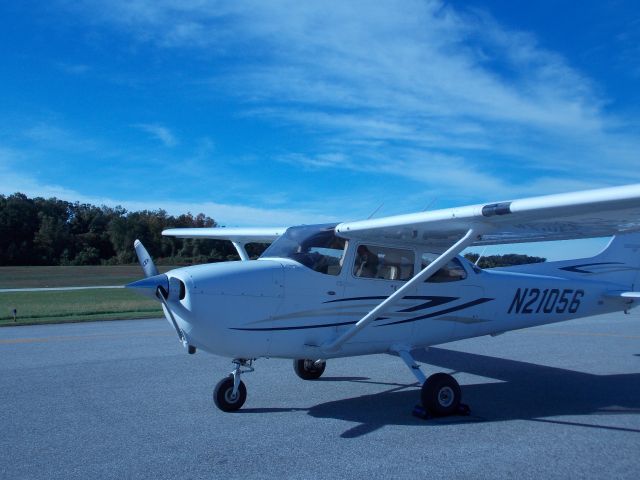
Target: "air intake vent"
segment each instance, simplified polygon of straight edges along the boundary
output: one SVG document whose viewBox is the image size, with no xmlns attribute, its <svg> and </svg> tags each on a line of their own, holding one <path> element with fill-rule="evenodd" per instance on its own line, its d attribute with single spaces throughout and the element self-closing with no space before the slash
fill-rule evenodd
<svg viewBox="0 0 640 480">
<path fill-rule="evenodd" d="M 186 287 L 183 281 L 179 280 L 179 300 L 184 300 L 186 296 Z"/>
</svg>

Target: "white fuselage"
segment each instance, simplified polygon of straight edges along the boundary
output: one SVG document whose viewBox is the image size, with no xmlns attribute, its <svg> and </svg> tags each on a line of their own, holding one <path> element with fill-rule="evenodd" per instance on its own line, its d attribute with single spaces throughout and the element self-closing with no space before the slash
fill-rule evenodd
<svg viewBox="0 0 640 480">
<path fill-rule="evenodd" d="M 322 347 L 336 338 L 405 283 L 399 280 L 356 277 L 352 268 L 345 268 L 352 259 L 348 254 L 344 259 L 345 265 L 337 276 L 318 273 L 288 258 L 268 258 L 251 261 L 201 265 L 173 270 L 166 274 L 185 283 L 185 298 L 169 300 L 169 305 L 189 344 L 211 353 L 234 358 L 280 357 L 285 358 L 327 358 L 385 352 L 398 347 L 413 348 L 566 320 L 624 309 L 622 302 L 605 299 L 605 292 L 629 287 L 589 279 L 560 277 L 552 263 L 544 264 L 545 275 L 495 270 L 479 270 L 463 259 L 459 259 L 466 272 L 466 278 L 438 283 L 424 282 L 407 294 L 401 301 L 334 353 L 327 353 Z"/>
</svg>

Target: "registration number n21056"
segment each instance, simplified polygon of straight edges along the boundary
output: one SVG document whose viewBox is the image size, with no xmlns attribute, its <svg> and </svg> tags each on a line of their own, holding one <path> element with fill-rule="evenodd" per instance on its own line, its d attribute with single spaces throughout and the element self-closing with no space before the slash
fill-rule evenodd
<svg viewBox="0 0 640 480">
<path fill-rule="evenodd" d="M 584 291 L 579 289 L 575 290 L 571 289 L 558 289 L 518 288 L 515 294 L 512 302 L 507 313 L 528 314 L 543 313 L 547 314 L 552 313 L 556 313 L 561 314 L 566 312 L 575 313 L 579 310 L 581 300 L 584 296 Z"/>
</svg>

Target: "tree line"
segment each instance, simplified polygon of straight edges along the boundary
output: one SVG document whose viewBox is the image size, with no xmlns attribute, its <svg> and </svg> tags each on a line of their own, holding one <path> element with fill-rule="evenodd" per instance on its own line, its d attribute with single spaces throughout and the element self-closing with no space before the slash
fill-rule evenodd
<svg viewBox="0 0 640 480">
<path fill-rule="evenodd" d="M 523 264 L 538 263 L 545 262 L 546 258 L 521 254 L 506 254 L 502 255 L 481 256 L 478 265 L 481 268 L 486 268 L 505 267 Z M 473 263 L 478 262 L 479 255 L 475 253 L 469 253 L 464 256 Z"/>
<path fill-rule="evenodd" d="M 73 265 L 126 264 L 137 262 L 133 245 L 135 239 L 141 240 L 156 263 L 176 265 L 222 261 L 239 259 L 231 242 L 216 240 L 181 239 L 161 235 L 162 230 L 169 228 L 210 227 L 218 226 L 215 220 L 201 213 L 194 216 L 190 213 L 174 216 L 161 209 L 152 211 L 146 210 L 129 212 L 120 206 L 114 208 L 61 200 L 56 198 L 29 197 L 19 192 L 8 196 L 0 195 L 0 266 L 35 265 Z M 542 262 L 545 258 L 514 254 L 483 256 L 478 265 L 483 268 Z M 264 243 L 247 245 L 248 254 L 255 258 L 265 249 Z M 478 259 L 478 254 L 466 254 L 467 258 L 473 262 Z"/>
<path fill-rule="evenodd" d="M 55 198 L 28 197 L 20 192 L 8 196 L 0 195 L 0 266 L 29 265 L 87 265 L 132 263 L 137 261 L 133 246 L 134 239 L 140 239 L 154 259 L 166 264 L 198 263 L 236 259 L 236 251 L 229 242 L 213 240 L 179 239 L 160 235 L 163 229 L 177 227 L 217 227 L 215 220 L 201 213 L 194 216 L 190 213 L 174 216 L 161 209 L 153 211 L 146 210 L 130 212 L 119 206 L 114 208 L 66 201 Z M 254 246 L 254 250 L 260 251 L 261 246 Z"/>
</svg>

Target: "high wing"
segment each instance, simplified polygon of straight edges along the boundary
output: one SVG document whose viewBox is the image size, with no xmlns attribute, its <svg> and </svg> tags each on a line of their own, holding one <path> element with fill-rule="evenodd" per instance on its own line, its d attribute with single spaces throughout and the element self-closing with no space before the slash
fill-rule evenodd
<svg viewBox="0 0 640 480">
<path fill-rule="evenodd" d="M 271 228 L 176 228 L 164 230 L 161 235 L 183 238 L 190 238 L 211 239 L 228 240 L 243 243 L 270 243 L 283 234 L 287 227 L 275 227 Z"/>
<path fill-rule="evenodd" d="M 287 227 L 274 227 L 272 228 L 177 228 L 164 230 L 162 234 L 166 236 L 172 236 L 180 238 L 188 238 L 211 239 L 227 240 L 231 241 L 243 261 L 249 261 L 249 256 L 244 246 L 249 243 L 271 243 L 281 235 L 285 231 Z"/>
<path fill-rule="evenodd" d="M 375 242 L 428 246 L 443 253 L 338 337 L 322 346 L 325 351 L 336 352 L 347 342 L 379 317 L 385 314 L 417 285 L 426 280 L 456 255 L 471 245 L 495 244 L 598 237 L 640 230 L 640 184 L 626 186 L 484 204 L 370 220 L 342 223 L 336 227 L 336 233 L 347 238 Z M 623 295 L 632 295 L 637 292 L 623 292 Z"/>
<path fill-rule="evenodd" d="M 428 245 L 441 250 L 448 248 L 472 228 L 479 236 L 470 245 L 483 245 L 601 237 L 640 230 L 640 184 L 536 197 L 474 205 L 398 216 L 343 223 L 336 226 L 336 233 L 346 238 L 373 242 Z"/>
</svg>

